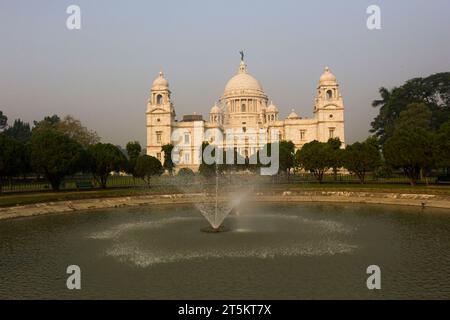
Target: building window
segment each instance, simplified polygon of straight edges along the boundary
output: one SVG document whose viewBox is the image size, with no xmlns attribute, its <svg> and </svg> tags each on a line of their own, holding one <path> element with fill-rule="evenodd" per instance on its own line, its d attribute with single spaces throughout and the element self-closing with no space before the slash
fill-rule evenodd
<svg viewBox="0 0 450 320">
<path fill-rule="evenodd" d="M 157 153 L 157 158 L 160 162 L 161 160 L 161 153 Z"/>
<path fill-rule="evenodd" d="M 335 128 L 329 128 L 329 137 L 330 139 L 334 138 L 335 134 Z"/>
<path fill-rule="evenodd" d="M 333 94 L 332 90 L 328 90 L 326 94 L 327 98 L 327 100 L 331 100 L 333 96 Z"/>
<path fill-rule="evenodd" d="M 300 139 L 301 141 L 305 141 L 306 135 L 306 130 L 300 130 Z"/>
<path fill-rule="evenodd" d="M 185 154 L 184 155 L 184 160 L 185 164 L 190 164 L 190 155 L 191 154 L 187 153 Z"/>
<path fill-rule="evenodd" d="M 190 136 L 187 132 L 184 136 L 184 143 L 186 144 L 190 144 Z"/>
<path fill-rule="evenodd" d="M 163 101 L 163 96 L 159 94 L 158 96 L 157 94 L 157 97 L 156 101 L 157 105 L 161 105 Z"/>
<path fill-rule="evenodd" d="M 157 144 L 161 144 L 162 142 L 162 131 L 157 131 L 156 134 L 156 140 Z"/>
<path fill-rule="evenodd" d="M 160 122 L 160 118 L 157 118 L 157 122 Z"/>
<path fill-rule="evenodd" d="M 282 141 L 282 133 L 278 133 L 278 141 Z"/>
<path fill-rule="evenodd" d="M 242 104 L 241 108 L 241 112 L 246 112 L 246 105 L 244 104 Z"/>
</svg>

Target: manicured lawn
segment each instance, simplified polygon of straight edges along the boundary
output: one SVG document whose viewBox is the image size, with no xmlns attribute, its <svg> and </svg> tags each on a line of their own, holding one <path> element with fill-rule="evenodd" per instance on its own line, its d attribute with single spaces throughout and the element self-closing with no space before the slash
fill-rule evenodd
<svg viewBox="0 0 450 320">
<path fill-rule="evenodd" d="M 166 192 L 172 193 L 177 191 L 173 189 L 171 191 L 169 186 L 164 192 L 158 189 L 128 188 L 120 189 L 118 188 L 102 190 L 98 189 L 90 191 L 82 191 L 42 192 L 27 193 L 7 194 L 0 195 L 0 207 L 4 207 L 37 203 L 62 201 L 66 201 L 83 199 L 104 198 L 114 197 L 133 196 L 152 194 L 161 194 Z"/>
</svg>

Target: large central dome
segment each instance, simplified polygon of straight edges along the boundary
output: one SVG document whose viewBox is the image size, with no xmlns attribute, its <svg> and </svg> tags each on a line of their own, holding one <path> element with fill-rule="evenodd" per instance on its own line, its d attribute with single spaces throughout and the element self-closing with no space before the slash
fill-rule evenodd
<svg viewBox="0 0 450 320">
<path fill-rule="evenodd" d="M 238 74 L 232 77 L 228 82 L 225 87 L 224 96 L 249 94 L 250 95 L 265 95 L 262 87 L 259 81 L 248 73 L 245 63 L 241 61 L 240 69 Z"/>
<path fill-rule="evenodd" d="M 258 90 L 263 91 L 263 89 L 261 85 L 258 80 L 249 74 L 247 73 L 239 73 L 230 79 L 227 84 L 225 88 L 225 92 L 227 92 L 237 90 Z"/>
</svg>

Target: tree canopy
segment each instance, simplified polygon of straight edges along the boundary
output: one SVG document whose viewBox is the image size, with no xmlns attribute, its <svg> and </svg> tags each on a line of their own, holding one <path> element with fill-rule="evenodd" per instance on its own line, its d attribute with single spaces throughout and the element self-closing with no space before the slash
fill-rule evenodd
<svg viewBox="0 0 450 320">
<path fill-rule="evenodd" d="M 142 152 L 142 148 L 139 142 L 137 141 L 131 141 L 126 144 L 126 149 L 129 159 L 137 159 L 141 153 Z"/>
<path fill-rule="evenodd" d="M 30 142 L 31 162 L 32 166 L 37 173 L 44 174 L 49 181 L 54 190 L 59 190 L 61 182 L 64 176 L 72 174 L 78 171 L 82 166 L 82 162 L 84 153 L 81 145 L 77 142 L 61 132 L 47 128 L 33 132 Z"/>
<path fill-rule="evenodd" d="M 133 142 L 128 142 L 126 145 L 126 151 L 128 158 L 127 172 L 131 174 L 135 177 L 136 177 L 135 172 L 135 168 L 137 159 L 141 153 L 142 152 L 142 148 L 139 142 L 135 141 L 131 141 Z"/>
<path fill-rule="evenodd" d="M 430 126 L 434 131 L 440 128 L 450 117 L 450 71 L 443 73 L 438 73 L 425 78 L 415 78 L 408 81 L 403 85 L 392 89 L 380 88 L 380 93 L 381 99 L 375 100 L 372 104 L 374 107 L 379 108 L 379 114 L 371 124 L 372 126 L 371 132 L 380 138 L 381 145 L 385 143 L 388 138 L 393 136 L 395 123 L 402 113 L 410 104 L 417 103 L 423 103 L 428 107 L 431 113 Z"/>
<path fill-rule="evenodd" d="M 100 142 L 100 138 L 96 132 L 87 128 L 87 127 L 83 126 L 80 120 L 76 119 L 69 115 L 57 124 L 57 129 L 61 132 L 72 138 L 86 148 L 89 146 Z"/>
<path fill-rule="evenodd" d="M 85 148 L 89 146 L 100 142 L 100 138 L 96 132 L 87 128 L 77 119 L 69 115 L 62 120 L 59 116 L 55 115 L 45 117 L 42 121 L 35 121 L 33 131 L 49 129 L 53 129 L 59 131 L 59 132 L 68 136 L 76 141 Z"/>
<path fill-rule="evenodd" d="M 201 162 L 199 168 L 199 172 L 202 176 L 206 177 L 210 177 L 215 175 L 216 173 L 216 163 L 210 164 L 206 163 L 204 156 L 205 149 L 209 146 L 209 142 L 204 142 L 202 143 L 201 152 Z M 216 150 L 215 149 L 212 153 L 212 157 L 216 156 L 215 152 Z"/>
<path fill-rule="evenodd" d="M 284 172 L 288 174 L 289 177 L 289 174 L 290 170 L 294 167 L 295 159 L 295 146 L 293 142 L 291 141 L 284 141 L 284 140 L 279 142 L 279 172 Z"/>
<path fill-rule="evenodd" d="M 343 150 L 341 149 L 342 143 L 340 139 L 338 138 L 330 138 L 327 143 L 329 145 L 330 149 L 329 161 L 330 161 L 329 165 L 331 169 L 332 168 L 334 176 L 334 179 L 337 180 L 337 177 L 338 169 L 342 167 L 343 165 Z"/>
<path fill-rule="evenodd" d="M 150 188 L 150 181 L 153 176 L 160 176 L 163 172 L 163 168 L 161 162 L 157 158 L 147 155 L 142 155 L 137 158 L 135 170 L 136 176 L 142 179 Z"/>
<path fill-rule="evenodd" d="M 19 119 L 16 119 L 13 124 L 13 125 L 4 130 L 4 134 L 23 143 L 24 143 L 28 142 L 31 137 L 31 131 L 30 124 L 26 123 Z"/>
<path fill-rule="evenodd" d="M 448 174 L 450 167 L 450 120 L 443 124 L 437 134 L 436 141 L 437 147 L 437 151 L 436 160 L 439 166 L 446 168 Z"/>
<path fill-rule="evenodd" d="M 127 160 L 125 156 L 115 145 L 109 144 L 98 143 L 93 145 L 88 148 L 90 169 L 92 173 L 95 180 L 99 183 L 102 188 L 106 188 L 108 178 L 111 172 L 126 169 Z"/>
<path fill-rule="evenodd" d="M 168 171 L 169 175 L 171 176 L 173 175 L 173 171 L 175 167 L 175 165 L 172 159 L 172 151 L 174 147 L 173 144 L 167 144 L 162 146 L 162 150 L 160 151 L 164 152 L 164 159 L 163 168 Z"/>
<path fill-rule="evenodd" d="M 405 174 L 410 180 L 411 185 L 415 185 L 420 177 L 422 170 L 431 168 L 435 162 L 436 137 L 430 129 L 432 114 L 426 105 L 413 103 L 407 106 L 405 110 L 401 112 L 398 118 L 394 123 L 394 130 L 392 136 L 387 139 L 384 145 L 383 153 L 387 163 L 392 166 L 403 169 Z"/>
<path fill-rule="evenodd" d="M 351 145 L 347 145 L 347 146 L 343 155 L 343 163 L 345 168 L 352 172 L 356 174 L 362 184 L 365 182 L 365 176 L 368 171 L 372 171 L 381 164 L 381 156 L 380 152 L 372 138 L 368 138 L 365 142 L 356 142 Z"/>
<path fill-rule="evenodd" d="M 324 173 L 332 166 L 330 166 L 332 162 L 331 159 L 332 152 L 330 144 L 317 141 L 313 141 L 308 143 L 307 143 L 296 153 L 297 161 L 301 166 L 304 170 L 312 172 L 318 181 L 322 184 Z"/>
<path fill-rule="evenodd" d="M 1 110 L 0 111 L 0 131 L 4 129 L 7 125 L 7 121 L 8 119 L 6 115 L 5 116 Z"/>
<path fill-rule="evenodd" d="M 23 143 L 17 140 L 11 138 L 3 134 L 0 134 L 0 193 L 1 191 L 3 178 L 11 178 L 19 174 L 27 172 L 29 159 L 28 155 L 28 151 Z"/>
</svg>

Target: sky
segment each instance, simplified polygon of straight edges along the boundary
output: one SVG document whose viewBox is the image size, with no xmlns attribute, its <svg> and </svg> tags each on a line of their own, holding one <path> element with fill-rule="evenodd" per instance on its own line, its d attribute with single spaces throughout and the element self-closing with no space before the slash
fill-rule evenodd
<svg viewBox="0 0 450 320">
<path fill-rule="evenodd" d="M 177 115 L 200 113 L 207 119 L 209 110 L 222 94 L 226 83 L 238 70 L 240 58 L 239 51 L 244 49 L 249 72 L 260 81 L 267 95 L 280 108 L 280 118 L 284 118 L 294 109 L 300 116 L 311 117 L 319 78 L 327 64 L 337 77 L 345 103 L 346 143 L 365 139 L 369 135 L 370 123 L 379 111 L 370 105 L 378 96 L 378 88 L 399 86 L 409 79 L 450 70 L 450 0 L 408 0 L 384 1 L 348 0 L 344 1 L 318 0 L 313 1 L 211 0 L 150 1 L 146 0 L 70 0 L 0 0 L 0 110 L 8 116 L 10 124 L 17 118 L 30 122 L 52 114 L 71 115 L 81 120 L 84 125 L 98 132 L 104 142 L 123 145 L 136 139 L 146 145 L 145 110 L 152 82 L 162 69 L 169 81 Z M 369 30 L 365 24 L 369 15 L 365 12 L 369 5 L 378 5 L 381 10 L 381 30 Z M 78 5 L 81 9 L 81 30 L 69 30 L 66 26 L 68 5 Z"/>
</svg>

